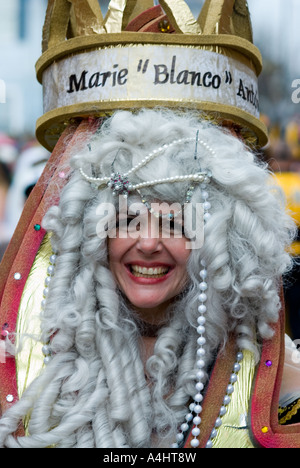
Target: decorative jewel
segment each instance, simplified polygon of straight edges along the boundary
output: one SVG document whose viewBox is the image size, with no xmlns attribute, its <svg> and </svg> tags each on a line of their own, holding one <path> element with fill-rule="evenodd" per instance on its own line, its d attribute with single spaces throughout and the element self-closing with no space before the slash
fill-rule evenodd
<svg viewBox="0 0 300 468">
<path fill-rule="evenodd" d="M 267 426 L 263 426 L 265 427 L 262 427 L 261 432 L 265 434 L 268 433 L 269 429 Z"/>
<path fill-rule="evenodd" d="M 1 334 L 0 336 L 2 340 L 5 340 L 9 334 L 9 331 L 7 330 L 8 326 L 8 324 L 4 324 L 2 327 Z"/>
<path fill-rule="evenodd" d="M 267 367 L 271 367 L 272 365 L 272 361 L 271 360 L 267 360 L 265 363 Z"/>
<path fill-rule="evenodd" d="M 8 323 L 4 323 L 2 327 L 1 336 L 4 340 L 9 334 L 9 333 L 7 329 L 9 328 L 9 324 Z"/>
<path fill-rule="evenodd" d="M 157 212 L 154 209 L 151 204 L 142 194 L 140 190 L 137 190 L 141 198 L 142 203 L 143 203 L 149 212 L 154 216 L 158 218 L 172 220 L 177 217 L 182 213 L 182 209 L 179 210 L 175 212 L 174 211 L 172 212 L 162 213 L 161 211 Z"/>
<path fill-rule="evenodd" d="M 185 203 L 190 203 L 194 192 L 195 187 L 194 186 L 190 186 L 187 191 L 186 194 L 185 199 Z"/>
<path fill-rule="evenodd" d="M 6 400 L 7 402 L 12 403 L 14 400 L 14 396 L 10 394 L 6 396 Z"/>
<path fill-rule="evenodd" d="M 41 229 L 41 225 L 39 224 L 35 224 L 34 227 L 35 231 L 40 231 Z"/>
<path fill-rule="evenodd" d="M 160 20 L 159 27 L 159 28 L 162 33 L 166 33 L 170 31 L 170 26 L 171 28 L 169 21 L 165 19 L 161 21 Z"/>
<path fill-rule="evenodd" d="M 17 272 L 14 274 L 14 279 L 18 281 L 21 280 L 22 276 L 21 273 Z"/>
<path fill-rule="evenodd" d="M 110 180 L 107 184 L 107 186 L 111 188 L 113 191 L 113 196 L 122 195 L 126 197 L 127 197 L 130 192 L 132 189 L 132 183 L 131 185 L 128 179 L 128 178 L 118 173 L 113 173 L 111 176 Z"/>
</svg>

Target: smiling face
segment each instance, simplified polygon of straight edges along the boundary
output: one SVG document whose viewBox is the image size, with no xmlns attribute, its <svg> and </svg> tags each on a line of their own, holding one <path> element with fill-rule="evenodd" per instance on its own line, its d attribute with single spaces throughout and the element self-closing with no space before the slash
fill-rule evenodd
<svg viewBox="0 0 300 468">
<path fill-rule="evenodd" d="M 136 236 L 123 238 L 118 234 L 116 238 L 108 239 L 109 265 L 111 270 L 120 289 L 143 320 L 155 324 L 163 320 L 166 309 L 172 300 L 182 292 L 188 281 L 187 268 L 187 262 L 190 252 L 186 247 L 186 239 L 183 235 L 176 237 L 171 230 L 170 238 L 166 238 L 161 231 L 156 236 L 151 229 L 155 223 L 152 215 L 145 213 L 147 223 L 142 223 L 141 229 Z M 135 219 L 129 217 L 130 221 Z"/>
</svg>

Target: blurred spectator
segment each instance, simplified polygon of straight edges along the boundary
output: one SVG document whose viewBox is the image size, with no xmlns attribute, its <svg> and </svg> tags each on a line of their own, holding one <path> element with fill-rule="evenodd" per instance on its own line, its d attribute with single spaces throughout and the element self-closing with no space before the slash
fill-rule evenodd
<svg viewBox="0 0 300 468">
<path fill-rule="evenodd" d="M 5 210 L 7 195 L 11 179 L 11 175 L 7 165 L 0 161 L 0 259 L 1 259 L 8 242 L 8 237 L 7 232 L 4 221 Z"/>
<path fill-rule="evenodd" d="M 17 141 L 5 134 L 0 132 L 0 161 L 6 165 L 8 169 L 12 172 L 13 170 L 18 157 L 18 145 Z"/>
<path fill-rule="evenodd" d="M 5 221 L 9 237 L 11 237 L 16 227 L 22 212 L 25 203 L 31 191 L 42 173 L 49 156 L 49 152 L 41 146 L 35 141 L 33 141 L 26 145 L 21 152 L 16 164 L 13 179 L 8 191 L 5 212 Z"/>
<path fill-rule="evenodd" d="M 288 122 L 285 128 L 281 128 L 278 124 L 268 126 L 270 137 L 268 146 L 264 150 L 264 155 L 279 185 L 285 194 L 287 202 L 287 207 L 296 222 L 298 229 L 298 234 L 291 248 L 291 252 L 295 259 L 294 267 L 289 276 L 285 279 L 284 290 L 287 313 L 287 326 L 290 336 L 295 340 L 300 338 L 300 121 L 299 117 L 295 117 Z"/>
<path fill-rule="evenodd" d="M 289 172 L 276 173 L 276 178 L 279 184 L 285 193 L 287 200 L 287 206 L 297 225 L 298 229 L 296 238 L 291 247 L 291 253 L 294 257 L 295 261 L 293 269 L 285 280 L 284 288 L 289 332 L 293 340 L 300 339 L 300 172 Z"/>
<path fill-rule="evenodd" d="M 293 159 L 299 161 L 300 161 L 300 116 L 297 116 L 289 122 L 286 127 L 285 134 L 285 140 L 291 151 Z"/>
<path fill-rule="evenodd" d="M 7 196 L 9 189 L 14 168 L 17 159 L 18 153 L 17 145 L 16 141 L 11 138 L 5 134 L 0 133 L 0 260 L 6 247 L 9 240 L 9 234 L 4 217 L 5 219 L 5 209 L 7 200 Z"/>
</svg>

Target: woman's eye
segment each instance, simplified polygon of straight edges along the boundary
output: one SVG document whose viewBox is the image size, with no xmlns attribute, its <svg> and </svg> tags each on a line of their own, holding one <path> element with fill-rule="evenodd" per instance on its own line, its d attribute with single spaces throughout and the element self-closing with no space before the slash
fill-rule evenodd
<svg viewBox="0 0 300 468">
<path fill-rule="evenodd" d="M 160 233 L 168 237 L 171 236 L 180 237 L 184 236 L 184 225 L 179 221 L 175 219 L 169 219 L 160 217 L 151 220 L 151 232 L 155 232 Z M 141 220 L 134 216 L 128 216 L 121 218 L 117 218 L 116 225 L 116 229 L 119 230 L 129 232 L 140 232 L 143 221 L 141 225 Z"/>
<path fill-rule="evenodd" d="M 184 228 L 183 224 L 177 221 L 175 220 L 177 219 L 169 219 L 171 220 L 163 221 L 162 220 L 161 227 L 163 231 L 170 231 L 170 234 L 178 236 L 184 235 Z"/>
<path fill-rule="evenodd" d="M 140 223 L 135 223 L 133 222 L 135 218 L 134 216 L 129 216 L 125 218 L 118 218 L 116 224 L 116 229 L 122 229 L 126 230 L 126 231 L 131 229 L 132 230 L 133 228 L 138 231 L 140 230 Z"/>
<path fill-rule="evenodd" d="M 118 229 L 120 228 L 129 227 L 127 226 L 131 223 L 129 222 L 134 218 L 127 217 L 125 218 L 117 218 L 116 224 L 116 228 Z"/>
</svg>

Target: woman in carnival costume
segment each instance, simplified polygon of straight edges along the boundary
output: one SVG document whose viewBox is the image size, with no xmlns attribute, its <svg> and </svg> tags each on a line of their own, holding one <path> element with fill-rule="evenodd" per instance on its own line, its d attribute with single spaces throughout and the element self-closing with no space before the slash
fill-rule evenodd
<svg viewBox="0 0 300 468">
<path fill-rule="evenodd" d="M 291 259 L 287 251 L 295 230 L 278 188 L 271 184 L 268 170 L 246 144 L 244 127 L 263 142 L 263 127 L 250 116 L 248 126 L 236 125 L 237 120 L 245 122 L 246 111 L 232 112 L 230 130 L 210 123 L 193 110 L 178 111 L 159 108 L 115 111 L 111 118 L 85 121 L 76 128 L 71 123 L 53 154 L 62 154 L 56 167 L 49 159 L 47 178 L 52 170 L 52 178 L 45 189 L 45 177 L 36 187 L 15 235 L 25 234 L 18 252 L 11 247 L 4 259 L 3 268 L 9 271 L 2 295 L 3 341 L 6 352 L 0 370 L 2 377 L 1 401 L 4 413 L 0 422 L 0 445 L 9 448 L 72 447 L 130 448 L 151 447 L 299 447 L 300 370 L 298 353 L 284 336 L 284 315 L 281 294 L 282 276 L 291 269 Z M 127 29 L 149 22 L 149 16 L 155 14 L 150 23 L 165 29 L 172 23 L 155 7 L 129 21 Z M 237 24 L 236 11 L 244 18 L 244 3 L 220 2 L 206 2 L 203 14 L 207 19 L 220 4 L 230 10 L 233 24 Z M 41 330 L 37 344 L 31 325 L 35 319 L 38 298 L 42 309 L 38 323 Z M 175 25 L 176 15 L 167 2 L 160 2 Z M 18 395 L 10 382 L 17 369 Z M 15 297 L 9 313 L 3 310 L 14 292 Z M 30 244 L 29 254 L 21 256 L 22 246 Z M 41 371 L 40 358 L 43 352 L 46 366 Z M 244 101 L 240 79 L 236 88 Z M 205 29 L 206 20 L 201 15 L 199 25 Z M 233 71 L 227 71 L 227 80 L 233 79 Z M 222 120 L 228 120 L 228 106 Z"/>
</svg>

